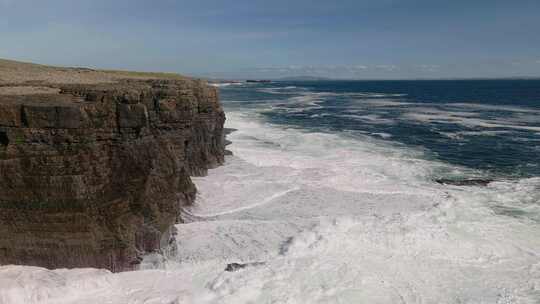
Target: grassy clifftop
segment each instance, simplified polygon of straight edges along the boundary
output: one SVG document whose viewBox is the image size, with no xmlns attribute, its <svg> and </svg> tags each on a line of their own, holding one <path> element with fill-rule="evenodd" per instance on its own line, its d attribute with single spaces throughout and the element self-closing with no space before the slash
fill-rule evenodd
<svg viewBox="0 0 540 304">
<path fill-rule="evenodd" d="M 21 84 L 41 83 L 62 84 L 89 84 L 115 82 L 121 79 L 184 79 L 188 77 L 173 73 L 164 73 L 142 72 L 114 70 L 104 70 L 74 67 L 56 67 L 10 60 L 0 59 L 0 85 L 5 86 Z"/>
</svg>

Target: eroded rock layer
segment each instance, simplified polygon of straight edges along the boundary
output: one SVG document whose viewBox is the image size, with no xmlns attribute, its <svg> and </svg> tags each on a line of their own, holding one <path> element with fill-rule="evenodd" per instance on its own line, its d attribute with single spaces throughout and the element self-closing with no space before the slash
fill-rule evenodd
<svg viewBox="0 0 540 304">
<path fill-rule="evenodd" d="M 181 206 L 193 201 L 196 191 L 189 176 L 205 174 L 206 170 L 223 162 L 223 125 L 225 117 L 218 100 L 217 91 L 202 81 L 186 79 L 152 79 L 148 80 L 123 80 L 116 83 L 96 84 L 52 84 L 30 94 L 0 94 L 0 265 L 11 264 L 33 265 L 51 268 L 69 267 L 96 267 L 119 271 L 134 269 L 139 262 L 142 254 L 156 250 L 169 240 L 170 229 L 177 220 Z"/>
</svg>

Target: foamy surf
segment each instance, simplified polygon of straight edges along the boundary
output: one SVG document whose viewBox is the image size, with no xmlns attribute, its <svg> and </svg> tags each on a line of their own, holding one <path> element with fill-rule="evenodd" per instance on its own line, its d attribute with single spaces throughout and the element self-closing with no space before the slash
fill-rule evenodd
<svg viewBox="0 0 540 304">
<path fill-rule="evenodd" d="M 200 193 L 196 203 L 185 211 L 186 223 L 178 225 L 178 252 L 156 263 L 150 255 L 145 263 L 154 263 L 153 269 L 116 274 L 94 269 L 54 270 L 20 266 L 0 267 L 0 303 L 485 303 L 537 303 L 540 298 L 540 228 L 537 208 L 528 203 L 539 199 L 540 179 L 495 182 L 486 187 L 459 187 L 439 185 L 431 180 L 439 173 L 467 176 L 470 172 L 466 169 L 424 159 L 422 151 L 409 149 L 366 137 L 362 140 L 341 135 L 310 132 L 271 125 L 246 112 L 230 112 L 226 126 L 239 130 L 231 134 L 233 156 L 228 157 L 226 165 L 210 171 L 208 177 L 194 178 Z M 246 266 L 232 271 L 225 270 L 231 262 Z"/>
</svg>

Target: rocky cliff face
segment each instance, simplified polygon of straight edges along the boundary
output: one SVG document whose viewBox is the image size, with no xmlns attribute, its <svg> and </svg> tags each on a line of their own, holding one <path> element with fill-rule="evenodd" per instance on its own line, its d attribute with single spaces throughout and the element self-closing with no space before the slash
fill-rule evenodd
<svg viewBox="0 0 540 304">
<path fill-rule="evenodd" d="M 201 81 L 185 79 L 131 79 L 102 84 L 40 84 L 40 88 L 31 90 L 4 84 L 4 94 L 0 94 L 0 264 L 24 264 L 51 268 L 68 267 L 96 267 L 119 271 L 134 269 L 140 261 L 142 254 L 156 250 L 169 241 L 171 226 L 178 221 L 180 207 L 193 201 L 196 191 L 189 176 L 205 174 L 206 170 L 223 163 L 223 125 L 225 117 L 218 100 L 217 91 Z"/>
</svg>

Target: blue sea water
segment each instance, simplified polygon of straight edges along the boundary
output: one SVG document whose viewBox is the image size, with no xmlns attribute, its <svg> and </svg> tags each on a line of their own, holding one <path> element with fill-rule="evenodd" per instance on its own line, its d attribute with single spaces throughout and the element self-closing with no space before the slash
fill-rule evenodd
<svg viewBox="0 0 540 304">
<path fill-rule="evenodd" d="M 540 176 L 540 80 L 438 80 L 434 81 L 333 81 L 277 82 L 265 84 L 232 85 L 222 87 L 221 93 L 226 109 L 250 109 L 258 112 L 270 123 L 320 132 L 341 133 L 350 136 L 369 136 L 396 144 L 423 150 L 426 157 L 469 168 L 480 175 L 491 178 L 519 178 Z"/>
</svg>

